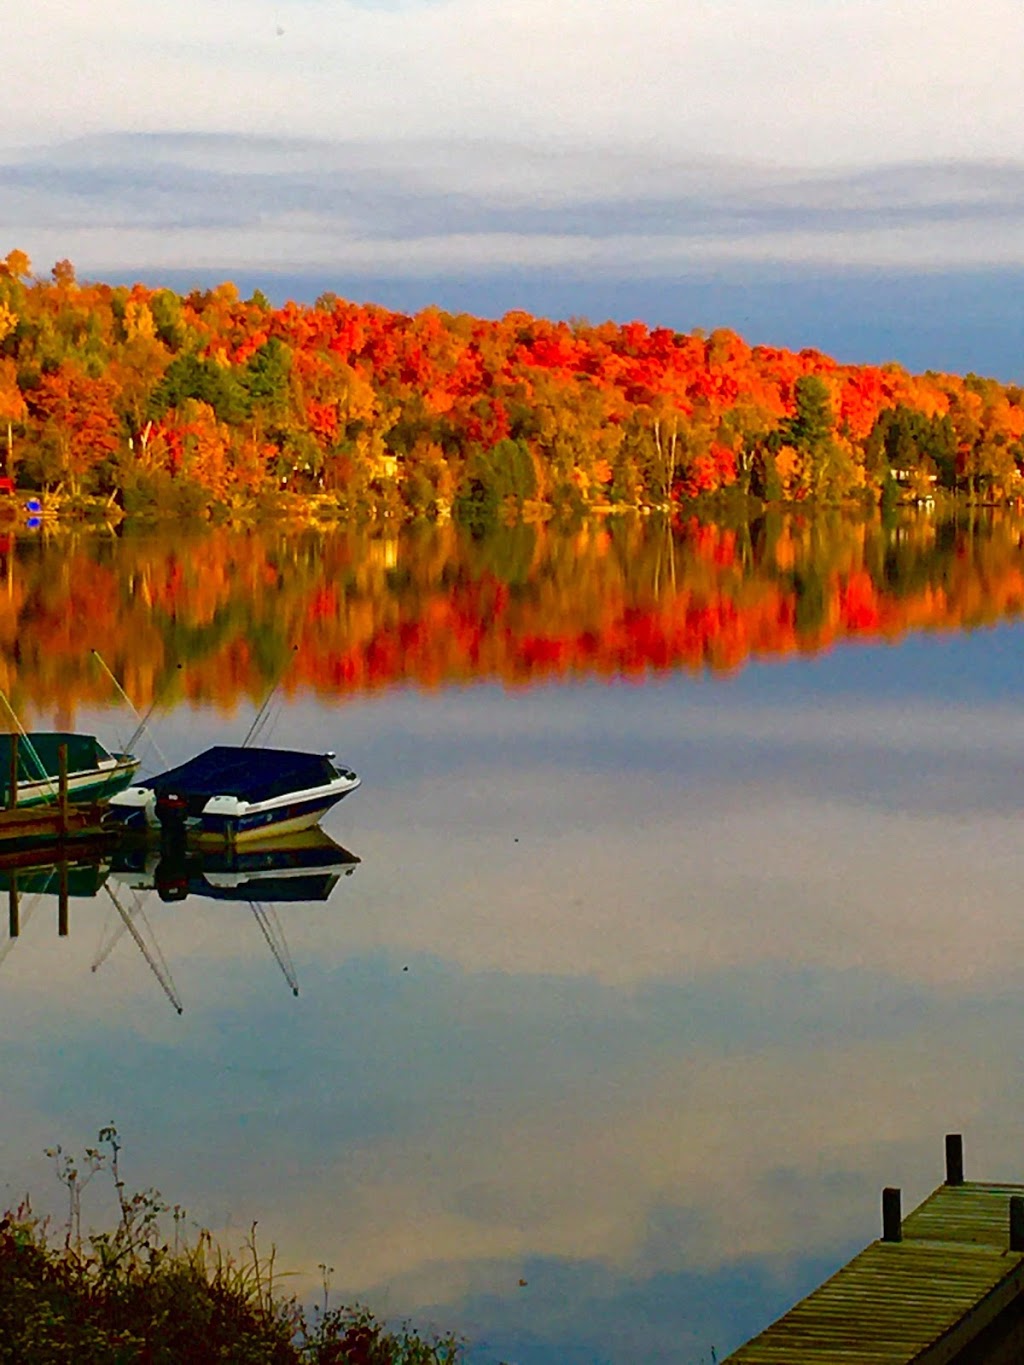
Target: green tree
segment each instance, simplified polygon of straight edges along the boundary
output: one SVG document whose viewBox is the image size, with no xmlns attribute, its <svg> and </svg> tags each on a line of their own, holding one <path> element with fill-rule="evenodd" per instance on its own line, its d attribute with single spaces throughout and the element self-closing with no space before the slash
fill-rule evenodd
<svg viewBox="0 0 1024 1365">
<path fill-rule="evenodd" d="M 848 455 L 835 441 L 833 435 L 833 416 L 829 387 L 819 375 L 804 375 L 797 380 L 794 389 L 796 413 L 779 427 L 775 454 L 780 445 L 791 445 L 803 459 L 802 486 L 814 497 L 847 493 L 852 471 Z"/>
<path fill-rule="evenodd" d="M 166 288 L 156 292 L 150 300 L 150 309 L 158 338 L 173 352 L 179 351 L 184 345 L 186 338 L 186 328 L 183 315 L 183 307 L 181 297 Z"/>
<path fill-rule="evenodd" d="M 198 358 L 193 352 L 175 357 L 152 393 L 148 417 L 159 420 L 169 409 L 180 407 L 186 399 L 194 399 L 209 404 L 219 420 L 230 425 L 236 425 L 245 420 L 250 412 L 250 393 L 232 369 L 218 365 L 214 360 Z"/>
<path fill-rule="evenodd" d="M 250 359 L 241 379 L 241 383 L 253 404 L 263 407 L 269 414 L 280 415 L 287 406 L 289 391 L 289 376 L 291 365 L 291 354 L 287 346 L 276 337 L 272 337 L 257 350 Z"/>
<path fill-rule="evenodd" d="M 825 381 L 816 375 L 804 375 L 796 381 L 794 392 L 796 411 L 794 416 L 785 424 L 788 430 L 788 441 L 799 451 L 812 452 L 820 447 L 831 438 L 833 429 L 833 416 L 829 389 Z"/>
</svg>

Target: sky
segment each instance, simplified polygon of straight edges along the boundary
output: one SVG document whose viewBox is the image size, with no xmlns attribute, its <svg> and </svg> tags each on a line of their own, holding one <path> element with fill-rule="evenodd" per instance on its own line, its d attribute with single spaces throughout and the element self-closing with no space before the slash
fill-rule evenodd
<svg viewBox="0 0 1024 1365">
<path fill-rule="evenodd" d="M 13 0 L 5 9 L 6 49 L 34 56 L 5 72 L 5 113 L 0 138 L 0 247 L 25 249 L 39 273 L 68 256 L 83 277 L 194 287 L 233 278 L 244 289 L 310 302 L 323 291 L 411 311 L 433 303 L 490 317 L 520 307 L 549 316 L 643 321 L 680 328 L 732 326 L 753 341 L 821 348 L 845 360 L 885 361 L 1024 379 L 1024 335 L 1019 304 L 1024 282 L 1024 93 L 1017 67 L 1024 40 L 1024 7 L 1014 0 L 286 0 Z"/>
</svg>

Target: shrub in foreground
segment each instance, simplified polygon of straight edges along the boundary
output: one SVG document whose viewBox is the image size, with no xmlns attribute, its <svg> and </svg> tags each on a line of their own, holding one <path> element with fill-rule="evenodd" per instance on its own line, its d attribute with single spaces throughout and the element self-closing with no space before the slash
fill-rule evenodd
<svg viewBox="0 0 1024 1365">
<path fill-rule="evenodd" d="M 58 1173 L 69 1192 L 69 1216 L 63 1240 L 27 1203 L 0 1218 L 0 1362 L 4 1365 L 173 1365 L 224 1362 L 233 1365 L 454 1365 L 462 1359 L 457 1338 L 426 1339 L 407 1326 L 393 1331 L 362 1307 L 329 1308 L 326 1267 L 323 1305 L 309 1312 L 294 1298 L 281 1292 L 272 1251 L 266 1255 L 257 1248 L 255 1223 L 240 1255 L 220 1249 L 206 1230 L 189 1239 L 182 1238 L 183 1210 L 168 1208 L 152 1190 L 127 1197 L 117 1169 L 118 1138 L 112 1126 L 100 1135 L 109 1144 L 120 1215 L 114 1230 L 81 1236 L 81 1189 L 108 1158 L 91 1149 L 82 1167 L 55 1148 Z M 160 1215 L 172 1213 L 175 1232 L 170 1242 L 160 1235 Z"/>
</svg>

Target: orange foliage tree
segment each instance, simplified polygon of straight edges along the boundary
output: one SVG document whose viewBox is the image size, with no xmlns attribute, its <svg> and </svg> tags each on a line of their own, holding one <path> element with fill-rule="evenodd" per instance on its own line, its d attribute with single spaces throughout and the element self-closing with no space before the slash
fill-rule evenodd
<svg viewBox="0 0 1024 1365">
<path fill-rule="evenodd" d="M 1024 496 L 1024 392 L 975 376 L 909 375 L 898 366 L 843 366 L 822 353 L 749 345 L 732 331 L 682 333 L 642 323 L 554 322 L 517 311 L 493 322 L 428 307 L 413 317 L 324 295 L 310 308 L 292 302 L 275 309 L 260 293 L 245 301 L 231 283 L 187 294 L 79 281 L 70 262 L 57 262 L 48 278 L 31 278 L 28 258 L 13 250 L 0 263 L 0 418 L 22 430 L 25 472 L 90 492 L 166 477 L 192 486 L 206 506 L 274 489 L 324 494 L 354 512 L 437 515 L 462 504 L 488 470 L 498 488 L 509 483 L 500 459 L 532 461 L 536 498 L 556 506 L 675 506 L 733 488 L 765 499 L 876 500 L 900 486 L 906 495 L 938 486 L 988 500 Z M 800 401 L 810 386 L 827 397 L 821 430 L 801 429 Z"/>
</svg>

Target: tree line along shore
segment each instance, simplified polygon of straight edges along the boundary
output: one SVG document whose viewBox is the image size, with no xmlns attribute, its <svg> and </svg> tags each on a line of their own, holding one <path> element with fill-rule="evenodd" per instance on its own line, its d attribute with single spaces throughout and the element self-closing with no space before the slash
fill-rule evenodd
<svg viewBox="0 0 1024 1365">
<path fill-rule="evenodd" d="M 231 283 L 182 295 L 168 289 L 80 282 L 68 260 L 37 277 L 26 254 L 12 249 L 0 263 L 0 446 L 6 479 L 68 509 L 101 505 L 126 515 L 215 515 L 245 508 L 310 504 L 338 517 L 455 517 L 477 522 L 623 509 L 667 509 L 715 495 L 770 503 L 917 502 L 957 495 L 991 503 L 1024 497 L 1024 388 L 973 375 L 911 374 L 898 365 L 843 365 L 817 351 L 751 346 L 730 330 L 684 333 L 640 323 L 555 322 L 518 311 L 493 321 L 429 308 L 411 316 L 322 294 L 312 306 L 273 306 L 259 290 L 245 300 Z"/>
</svg>

